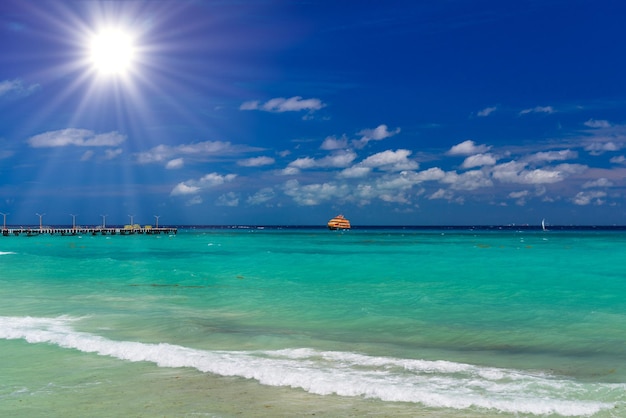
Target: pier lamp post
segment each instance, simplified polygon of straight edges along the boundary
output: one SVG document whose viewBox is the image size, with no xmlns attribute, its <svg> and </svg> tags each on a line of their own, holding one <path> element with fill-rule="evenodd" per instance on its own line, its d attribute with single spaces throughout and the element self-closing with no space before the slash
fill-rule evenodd
<svg viewBox="0 0 626 418">
<path fill-rule="evenodd" d="M 73 220 L 72 225 L 72 229 L 75 230 L 76 228 L 76 216 L 78 215 L 72 214 L 69 215 L 72 216 Z"/>
<path fill-rule="evenodd" d="M 0 215 L 4 216 L 3 217 L 3 230 L 6 230 L 6 215 L 7 217 L 8 213 L 1 213 L 0 211 Z"/>
<path fill-rule="evenodd" d="M 159 221 L 160 215 L 154 215 L 154 216 L 156 219 L 156 228 L 159 228 Z"/>
<path fill-rule="evenodd" d="M 99 215 L 101 216 L 103 221 L 102 224 L 102 228 L 105 229 L 106 227 L 106 216 L 108 215 Z"/>
<path fill-rule="evenodd" d="M 36 214 L 39 218 L 39 229 L 42 230 L 42 219 L 45 214 L 46 213 L 42 214 L 36 213 Z"/>
</svg>

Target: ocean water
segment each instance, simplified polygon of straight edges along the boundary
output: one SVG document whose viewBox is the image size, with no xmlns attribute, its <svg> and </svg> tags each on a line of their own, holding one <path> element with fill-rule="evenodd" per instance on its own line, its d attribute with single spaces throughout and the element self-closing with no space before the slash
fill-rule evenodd
<svg viewBox="0 0 626 418">
<path fill-rule="evenodd" d="M 361 228 L 343 232 L 301 228 L 270 228 L 194 229 L 180 229 L 177 235 L 0 237 L 0 415 L 37 417 L 158 416 L 362 416 L 497 417 L 565 416 L 626 417 L 626 231 L 615 230 L 415 229 Z"/>
</svg>

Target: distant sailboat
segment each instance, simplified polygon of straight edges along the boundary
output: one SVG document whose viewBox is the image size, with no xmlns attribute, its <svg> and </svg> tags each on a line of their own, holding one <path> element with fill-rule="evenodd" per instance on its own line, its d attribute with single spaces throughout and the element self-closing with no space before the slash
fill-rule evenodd
<svg viewBox="0 0 626 418">
<path fill-rule="evenodd" d="M 545 224 L 545 218 L 543 218 L 541 223 L 542 229 L 543 231 L 547 231 Z"/>
</svg>

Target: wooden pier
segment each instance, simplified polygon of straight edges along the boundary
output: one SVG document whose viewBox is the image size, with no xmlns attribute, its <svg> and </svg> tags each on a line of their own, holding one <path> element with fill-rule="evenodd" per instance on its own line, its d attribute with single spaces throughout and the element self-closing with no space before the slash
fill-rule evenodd
<svg viewBox="0 0 626 418">
<path fill-rule="evenodd" d="M 18 236 L 22 235 L 27 236 L 52 235 L 70 236 L 81 235 L 131 235 L 140 234 L 151 235 L 166 234 L 170 235 L 177 234 L 177 228 L 143 226 L 145 227 L 133 226 L 128 225 L 122 228 L 98 227 L 81 227 L 69 228 L 63 227 L 55 228 L 51 227 L 33 228 L 8 228 L 2 229 L 2 236 Z"/>
</svg>

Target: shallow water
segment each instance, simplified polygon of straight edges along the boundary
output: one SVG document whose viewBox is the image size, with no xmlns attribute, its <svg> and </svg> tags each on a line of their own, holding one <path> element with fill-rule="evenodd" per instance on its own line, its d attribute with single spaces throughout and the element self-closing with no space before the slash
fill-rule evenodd
<svg viewBox="0 0 626 418">
<path fill-rule="evenodd" d="M 167 416 L 291 416 L 295 415 L 472 416 L 626 416 L 626 245 L 624 231 L 358 230 L 334 232 L 318 229 L 265 229 L 187 229 L 174 236 L 74 236 L 0 237 L 0 349 L 5 359 L 0 364 L 0 412 L 26 411 L 32 416 L 162 415 Z"/>
</svg>

